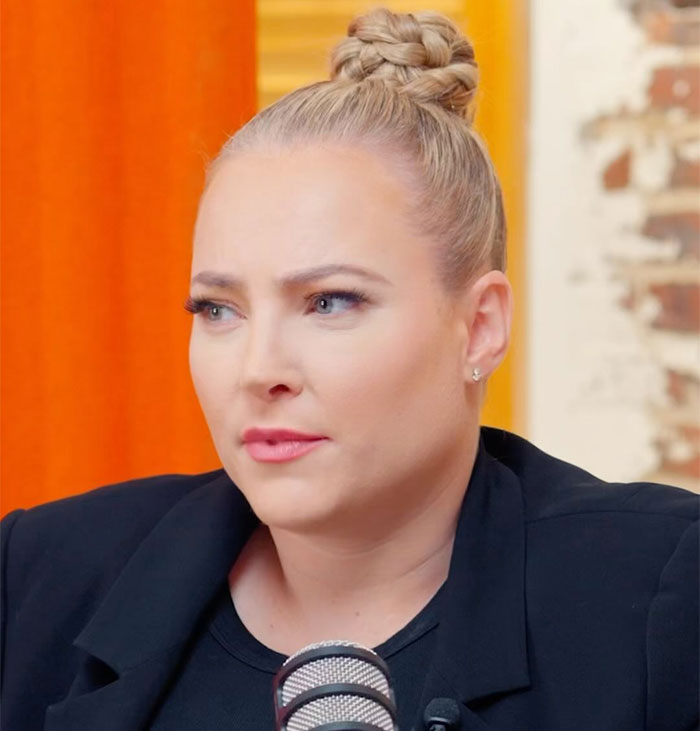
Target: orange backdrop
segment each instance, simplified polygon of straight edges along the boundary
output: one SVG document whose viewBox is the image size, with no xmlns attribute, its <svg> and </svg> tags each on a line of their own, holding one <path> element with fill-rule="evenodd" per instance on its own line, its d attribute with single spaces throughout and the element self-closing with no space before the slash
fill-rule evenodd
<svg viewBox="0 0 700 731">
<path fill-rule="evenodd" d="M 190 237 L 206 159 L 214 154 L 227 135 L 255 112 L 255 0 L 151 0 L 139 3 L 113 3 L 88 0 L 6 0 L 2 4 L 2 425 L 2 513 L 140 474 L 212 469 L 219 466 L 189 380 L 186 350 L 190 320 L 181 306 L 187 291 Z"/>
</svg>

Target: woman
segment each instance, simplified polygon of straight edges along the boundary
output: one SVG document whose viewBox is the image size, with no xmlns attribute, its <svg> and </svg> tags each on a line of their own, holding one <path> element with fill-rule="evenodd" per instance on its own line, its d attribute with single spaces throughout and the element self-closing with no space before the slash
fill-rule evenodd
<svg viewBox="0 0 700 731">
<path fill-rule="evenodd" d="M 374 648 L 390 664 L 401 729 L 419 728 L 428 701 L 441 696 L 457 701 L 463 729 L 690 729 L 697 723 L 697 498 L 684 490 L 649 484 L 609 485 L 503 431 L 479 427 L 479 410 L 488 377 L 504 357 L 510 331 L 511 291 L 504 270 L 505 227 L 500 189 L 490 159 L 470 126 L 477 73 L 472 47 L 450 20 L 433 13 L 395 14 L 380 8 L 354 21 L 332 57 L 332 80 L 296 90 L 260 113 L 230 139 L 211 168 L 196 223 L 188 310 L 194 314 L 191 344 L 191 375 L 224 469 L 196 476 L 161 476 L 117 485 L 8 516 L 3 527 L 6 560 L 5 729 L 273 729 L 272 677 L 286 657 L 311 642 L 343 638 Z"/>
</svg>

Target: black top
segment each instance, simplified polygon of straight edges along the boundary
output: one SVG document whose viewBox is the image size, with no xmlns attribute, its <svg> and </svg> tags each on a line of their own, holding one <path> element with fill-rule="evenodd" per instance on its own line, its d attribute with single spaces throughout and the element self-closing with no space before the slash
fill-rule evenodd
<svg viewBox="0 0 700 731">
<path fill-rule="evenodd" d="M 447 580 L 440 600 L 438 625 L 428 633 L 433 646 L 419 697 L 403 699 L 416 703 L 412 724 L 419 728 L 423 709 L 435 698 L 454 698 L 462 715 L 463 731 L 687 731 L 698 726 L 699 497 L 681 489 L 647 483 L 610 484 L 544 453 L 525 440 L 501 430 L 482 428 L 480 448 L 460 511 Z M 162 699 L 176 703 L 179 671 L 189 672 L 186 658 L 196 634 L 243 546 L 259 523 L 242 493 L 223 470 L 197 475 L 167 475 L 126 482 L 8 515 L 3 521 L 2 730 L 13 731 L 139 731 L 147 728 Z M 246 708 L 247 698 L 231 687 L 228 697 L 234 708 Z M 193 675 L 189 694 L 197 688 Z"/>
<path fill-rule="evenodd" d="M 165 697 L 149 727 L 154 731 L 216 731 L 220 729 L 235 729 L 239 731 L 274 730 L 273 677 L 287 657 L 263 645 L 247 629 L 236 612 L 226 583 L 197 630 L 172 684 L 165 692 Z M 410 622 L 382 644 L 372 649 L 388 663 L 397 706 L 400 731 L 409 731 L 416 715 L 425 677 L 434 647 L 435 628 L 438 624 L 438 604 L 442 591 L 442 586 L 429 602 Z"/>
</svg>

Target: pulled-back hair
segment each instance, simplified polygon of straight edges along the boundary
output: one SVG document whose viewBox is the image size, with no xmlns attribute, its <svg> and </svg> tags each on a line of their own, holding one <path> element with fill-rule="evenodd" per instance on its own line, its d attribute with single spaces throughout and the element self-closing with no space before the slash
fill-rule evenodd
<svg viewBox="0 0 700 731">
<path fill-rule="evenodd" d="M 435 12 L 394 13 L 385 8 L 378 8 L 351 21 L 347 37 L 332 50 L 330 80 L 314 83 L 291 92 L 261 111 L 229 139 L 209 168 L 209 177 L 221 161 L 238 152 L 265 149 L 284 149 L 316 143 L 358 147 L 377 153 L 403 177 L 412 196 L 406 208 L 413 224 L 435 244 L 437 272 L 447 292 L 456 293 L 477 273 L 486 269 L 505 269 L 506 227 L 500 186 L 491 161 L 481 140 L 471 127 L 478 72 L 472 45 L 449 18 Z"/>
</svg>

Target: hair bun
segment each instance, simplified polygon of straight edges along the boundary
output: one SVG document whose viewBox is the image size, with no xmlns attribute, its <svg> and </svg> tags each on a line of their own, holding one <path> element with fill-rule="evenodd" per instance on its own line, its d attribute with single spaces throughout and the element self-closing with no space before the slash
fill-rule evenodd
<svg viewBox="0 0 700 731">
<path fill-rule="evenodd" d="M 382 79 L 399 86 L 402 92 L 423 103 L 436 103 L 462 117 L 471 118 L 471 106 L 478 83 L 478 70 L 472 46 L 452 20 L 440 14 L 428 11 L 413 13 L 394 13 L 383 7 L 353 19 L 348 28 L 348 36 L 334 48 L 331 58 L 331 79 L 354 81 L 359 82 L 370 77 Z"/>
</svg>

